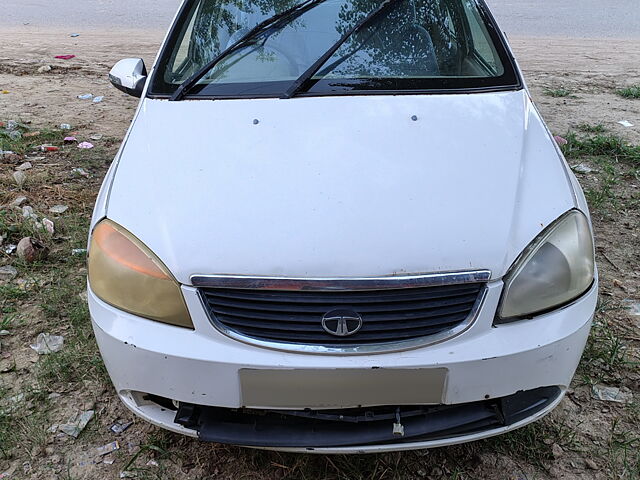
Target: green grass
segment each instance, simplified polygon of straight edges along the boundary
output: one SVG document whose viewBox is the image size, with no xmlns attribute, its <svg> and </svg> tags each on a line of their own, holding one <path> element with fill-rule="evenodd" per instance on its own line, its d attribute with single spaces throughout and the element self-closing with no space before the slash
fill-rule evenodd
<svg viewBox="0 0 640 480">
<path fill-rule="evenodd" d="M 550 96 L 556 98 L 564 98 L 568 97 L 575 98 L 575 96 L 571 90 L 563 88 L 559 88 L 555 89 L 545 89 L 544 92 L 545 95 Z"/>
<path fill-rule="evenodd" d="M 620 96 L 624 98 L 635 99 L 640 99 L 640 85 L 636 85 L 632 86 L 620 89 L 619 89 L 615 92 Z"/>
<path fill-rule="evenodd" d="M 571 131 L 565 137 L 568 143 L 562 147 L 564 153 L 567 158 L 591 157 L 602 156 L 618 160 L 625 162 L 634 167 L 640 167 L 640 146 L 631 145 L 621 138 L 614 135 L 597 134 L 592 136 L 580 137 Z"/>
<path fill-rule="evenodd" d="M 585 133 L 591 133 L 600 134 L 605 133 L 606 129 L 603 124 L 596 124 L 594 125 L 586 123 L 582 123 L 577 126 L 578 130 Z"/>
</svg>

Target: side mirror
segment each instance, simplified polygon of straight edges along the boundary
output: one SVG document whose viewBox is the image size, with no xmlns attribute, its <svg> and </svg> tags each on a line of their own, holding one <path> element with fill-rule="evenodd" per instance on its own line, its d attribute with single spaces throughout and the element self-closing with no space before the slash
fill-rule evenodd
<svg viewBox="0 0 640 480">
<path fill-rule="evenodd" d="M 109 78 L 112 84 L 118 89 L 130 95 L 140 98 L 142 94 L 147 78 L 147 71 L 143 60 L 138 58 L 130 58 L 119 61 L 111 70 L 109 74 Z"/>
</svg>

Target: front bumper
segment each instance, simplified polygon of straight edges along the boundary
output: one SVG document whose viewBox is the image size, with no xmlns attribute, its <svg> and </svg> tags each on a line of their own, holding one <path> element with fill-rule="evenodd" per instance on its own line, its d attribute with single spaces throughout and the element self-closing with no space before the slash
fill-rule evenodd
<svg viewBox="0 0 640 480">
<path fill-rule="evenodd" d="M 197 431 L 174 423 L 175 412 L 149 400 L 149 394 L 189 404 L 235 409 L 245 407 L 256 409 L 351 408 L 374 405 L 409 405 L 431 404 L 452 405 L 484 401 L 549 386 L 559 387 L 561 393 L 540 410 L 525 418 L 510 424 L 473 433 L 421 441 L 319 448 L 278 448 L 291 451 L 346 452 L 384 451 L 431 447 L 463 442 L 498 434 L 534 421 L 550 411 L 559 402 L 575 371 L 588 335 L 597 299 L 597 284 L 579 300 L 561 309 L 529 320 L 493 327 L 493 321 L 502 288 L 500 280 L 489 283 L 487 294 L 477 318 L 471 327 L 459 336 L 439 344 L 397 352 L 357 356 L 317 355 L 285 352 L 248 345 L 225 336 L 211 325 L 194 288 L 183 286 L 183 292 L 195 327 L 194 331 L 162 324 L 125 313 L 102 302 L 89 290 L 89 304 L 95 333 L 105 363 L 119 396 L 130 409 L 150 422 L 179 433 L 196 436 Z M 361 398 L 348 381 L 359 373 L 364 380 Z M 385 383 L 394 377 L 399 379 L 393 389 L 385 388 Z M 247 384 L 247 371 L 259 382 Z M 330 395 L 319 394 L 330 388 Z M 322 390 L 315 379 L 321 379 Z M 407 379 L 403 389 L 402 378 Z"/>
</svg>

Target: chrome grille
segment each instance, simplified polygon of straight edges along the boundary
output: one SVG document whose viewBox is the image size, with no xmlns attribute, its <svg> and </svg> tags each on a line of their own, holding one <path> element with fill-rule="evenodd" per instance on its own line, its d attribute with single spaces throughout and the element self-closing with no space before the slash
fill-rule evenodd
<svg viewBox="0 0 640 480">
<path fill-rule="evenodd" d="M 335 347 L 380 344 L 406 341 L 435 335 L 452 330 L 464 323 L 471 316 L 475 306 L 480 302 L 485 282 L 421 287 L 347 291 L 297 291 L 230 288 L 199 288 L 200 295 L 212 321 L 224 331 L 262 341 Z M 332 335 L 323 329 L 322 319 L 325 314 L 337 309 L 354 311 L 362 318 L 362 327 L 353 335 L 341 337 Z"/>
</svg>

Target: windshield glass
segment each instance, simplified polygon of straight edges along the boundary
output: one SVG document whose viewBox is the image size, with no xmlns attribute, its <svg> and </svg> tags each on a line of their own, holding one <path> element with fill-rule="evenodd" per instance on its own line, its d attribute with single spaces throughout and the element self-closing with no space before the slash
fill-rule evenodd
<svg viewBox="0 0 640 480">
<path fill-rule="evenodd" d="M 247 45 L 235 50 L 219 61 L 188 91 L 188 96 L 226 97 L 282 96 L 314 63 L 339 42 L 344 41 L 331 56 L 318 68 L 305 85 L 303 94 L 318 95 L 380 91 L 460 90 L 513 87 L 519 84 L 514 68 L 484 8 L 475 0 L 397 0 L 363 27 L 343 37 L 383 4 L 383 0 L 323 0 L 315 3 L 301 14 L 276 23 Z M 273 16 L 300 4 L 303 0 L 191 0 L 184 6 L 161 57 L 150 91 L 150 95 L 170 95 L 182 84 L 224 51 L 245 37 L 252 28 Z"/>
</svg>

